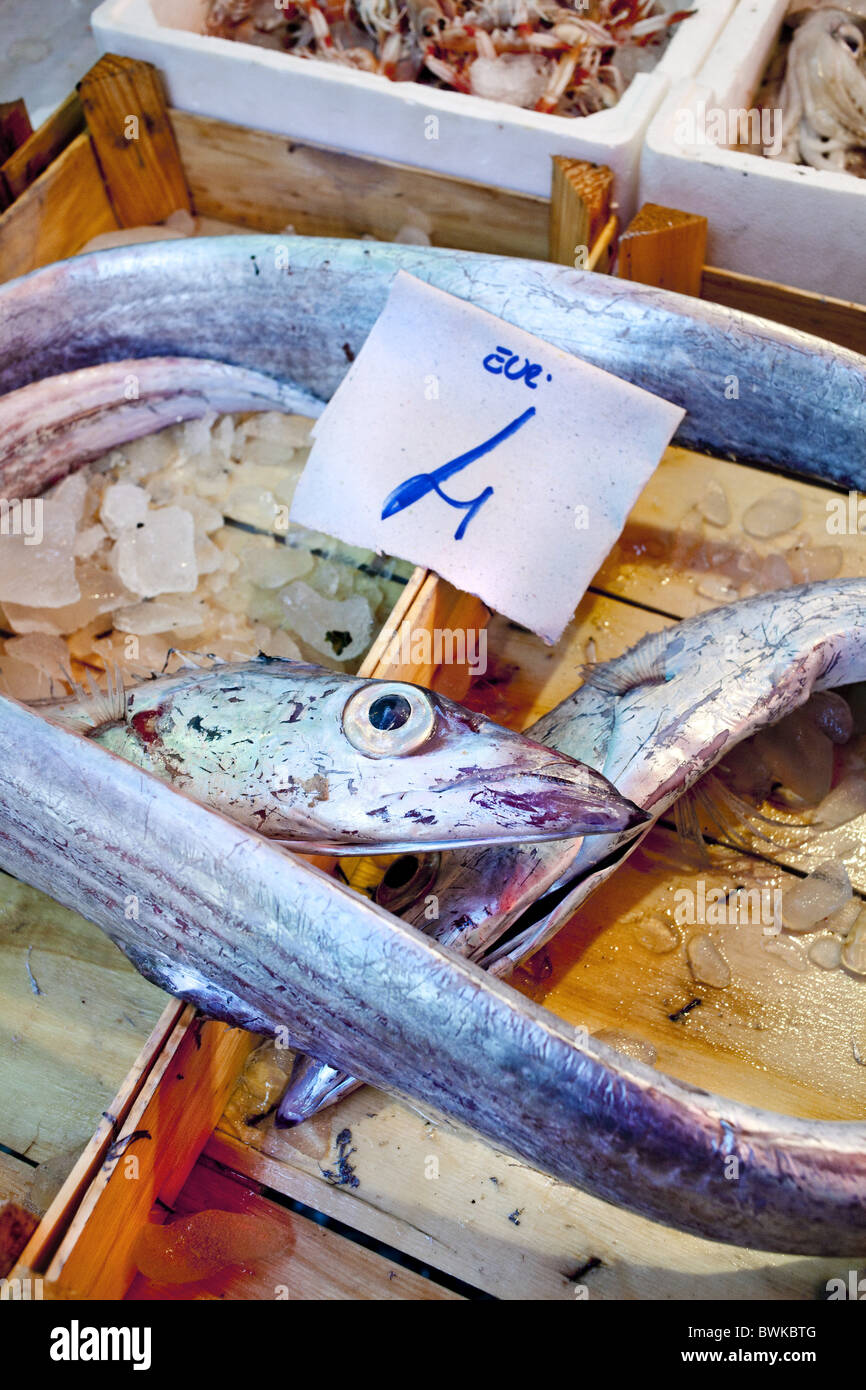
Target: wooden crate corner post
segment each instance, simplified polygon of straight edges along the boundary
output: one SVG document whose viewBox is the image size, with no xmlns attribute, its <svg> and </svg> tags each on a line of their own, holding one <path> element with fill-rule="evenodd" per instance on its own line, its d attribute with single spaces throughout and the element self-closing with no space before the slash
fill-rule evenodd
<svg viewBox="0 0 866 1390">
<path fill-rule="evenodd" d="M 620 242 L 617 274 L 622 278 L 696 297 L 701 297 L 707 243 L 708 223 L 707 218 L 647 202 L 641 209 L 623 233 Z"/>
<path fill-rule="evenodd" d="M 614 175 L 609 167 L 555 155 L 552 161 L 552 175 L 549 232 L 549 259 L 554 263 L 603 272 L 609 271 L 618 226 L 617 219 L 612 210 Z"/>
<path fill-rule="evenodd" d="M 79 95 L 96 156 L 119 226 L 130 227 L 160 223 L 177 210 L 193 212 L 192 202 L 159 74 L 152 64 L 108 54 L 101 58 L 79 83 Z"/>
</svg>

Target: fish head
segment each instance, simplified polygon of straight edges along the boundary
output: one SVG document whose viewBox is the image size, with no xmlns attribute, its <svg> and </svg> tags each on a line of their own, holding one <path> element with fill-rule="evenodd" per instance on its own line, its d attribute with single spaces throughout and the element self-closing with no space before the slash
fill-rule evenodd
<svg viewBox="0 0 866 1390">
<path fill-rule="evenodd" d="M 127 693 L 125 719 L 98 736 L 109 748 L 172 781 L 177 787 L 295 849 L 349 854 L 442 848 L 604 834 L 642 822 L 645 814 L 619 794 L 603 774 L 421 687 L 402 682 L 370 680 L 301 663 L 265 660 L 184 673 L 152 681 Z"/>
<path fill-rule="evenodd" d="M 340 732 L 355 754 L 356 784 L 367 806 L 370 841 L 447 848 L 520 841 L 525 843 L 608 833 L 641 823 L 645 814 L 621 796 L 603 774 L 422 687 L 395 681 L 360 681 L 340 710 Z"/>
</svg>

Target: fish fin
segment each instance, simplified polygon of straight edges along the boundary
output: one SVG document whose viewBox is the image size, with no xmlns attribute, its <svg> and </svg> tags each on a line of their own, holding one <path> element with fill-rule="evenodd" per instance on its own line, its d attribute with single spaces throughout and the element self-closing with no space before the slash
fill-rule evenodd
<svg viewBox="0 0 866 1390">
<path fill-rule="evenodd" d="M 105 670 L 107 688 L 103 691 L 97 684 L 89 669 L 85 673 L 89 694 L 89 705 L 91 732 L 106 726 L 119 724 L 125 722 L 127 715 L 127 698 L 120 669 L 117 665 L 108 665 Z"/>
<path fill-rule="evenodd" d="M 811 828 L 807 822 L 779 821 L 766 815 L 731 789 L 713 772 L 709 772 L 685 795 L 693 797 L 696 821 L 700 810 L 722 840 L 741 852 L 755 854 L 756 840 L 775 849 L 795 846 L 810 834 Z"/>
<path fill-rule="evenodd" d="M 39 702 L 36 707 L 44 707 L 50 718 L 87 736 L 91 736 L 96 730 L 125 721 L 127 714 L 127 697 L 120 668 L 115 665 L 106 667 L 106 690 L 100 688 L 89 669 L 85 673 L 85 685 L 78 682 L 67 669 L 63 669 L 63 677 L 70 689 L 70 704 L 65 708 L 51 708 L 55 701 Z"/>
<path fill-rule="evenodd" d="M 705 838 L 701 827 L 696 796 L 690 791 L 681 796 L 674 802 L 673 810 L 677 836 L 683 844 L 695 852 L 698 858 L 705 863 L 709 861 Z"/>
<path fill-rule="evenodd" d="M 224 658 L 212 653 L 191 652 L 174 647 L 170 647 L 167 652 L 162 674 L 166 674 L 169 662 L 173 656 L 179 659 L 178 670 L 191 669 L 197 670 L 212 666 L 226 664 Z"/>
<path fill-rule="evenodd" d="M 670 679 L 667 664 L 670 633 L 663 629 L 644 638 L 621 657 L 612 662 L 602 663 L 589 663 L 581 669 L 584 682 L 607 694 L 621 695 L 640 686 L 661 684 Z"/>
</svg>

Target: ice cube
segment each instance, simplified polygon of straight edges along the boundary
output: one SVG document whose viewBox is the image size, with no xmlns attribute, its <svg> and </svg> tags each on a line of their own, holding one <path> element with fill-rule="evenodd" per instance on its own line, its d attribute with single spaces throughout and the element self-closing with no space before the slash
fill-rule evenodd
<svg viewBox="0 0 866 1390">
<path fill-rule="evenodd" d="M 472 93 L 477 96 L 527 109 L 533 109 L 544 93 L 548 75 L 547 65 L 542 55 L 525 54 L 504 54 L 491 58 L 478 56 L 469 68 L 469 80 Z"/>
<path fill-rule="evenodd" d="M 859 915 L 843 945 L 841 953 L 842 964 L 851 972 L 860 976 L 866 976 L 866 909 Z"/>
<path fill-rule="evenodd" d="M 801 933 L 814 931 L 821 921 L 837 911 L 852 898 L 852 888 L 849 877 L 844 865 L 832 859 L 821 864 L 792 889 L 785 890 L 783 901 L 783 924 L 790 932 Z"/>
<path fill-rule="evenodd" d="M 54 608 L 77 601 L 80 596 L 75 570 L 74 548 L 87 488 L 85 476 L 77 474 L 65 480 L 47 497 L 9 502 L 0 513 L 0 601 L 22 604 L 31 607 Z"/>
<path fill-rule="evenodd" d="M 299 661 L 303 659 L 299 648 L 284 630 L 272 630 L 258 624 L 254 629 L 254 640 L 259 650 L 266 655 L 284 660 Z"/>
<path fill-rule="evenodd" d="M 9 638 L 4 645 L 7 655 L 20 662 L 30 664 L 54 679 L 60 681 L 64 680 L 64 671 L 69 667 L 69 653 L 67 645 L 60 637 L 39 634 Z"/>
<path fill-rule="evenodd" d="M 160 633 L 171 633 L 181 636 L 192 636 L 202 631 L 210 616 L 207 605 L 201 599 L 167 596 L 156 601 L 144 602 L 121 609 L 115 615 L 114 622 L 117 630 L 142 636 Z"/>
<path fill-rule="evenodd" d="M 690 969 L 696 982 L 719 988 L 726 988 L 731 982 L 731 971 L 729 965 L 709 935 L 701 933 L 694 936 L 688 941 L 686 949 Z"/>
<path fill-rule="evenodd" d="M 802 521 L 803 507 L 800 495 L 792 488 L 781 487 L 772 489 L 760 497 L 745 513 L 742 520 L 743 529 L 750 535 L 757 538 L 768 539 L 794 529 Z"/>
<path fill-rule="evenodd" d="M 117 575 L 91 560 L 77 562 L 76 572 L 79 595 L 78 601 L 57 608 L 45 609 L 9 603 L 5 605 L 8 623 L 15 633 L 30 633 L 69 634 L 88 624 L 100 614 L 108 614 L 116 607 L 131 600 L 132 596 L 125 588 Z"/>
<path fill-rule="evenodd" d="M 356 595 L 344 600 L 328 599 L 303 581 L 296 581 L 281 592 L 282 601 L 286 609 L 291 630 L 316 651 L 325 656 L 343 662 L 354 660 L 366 650 L 372 636 L 372 616 L 369 605 L 363 597 Z"/>
<path fill-rule="evenodd" d="M 277 516 L 277 502 L 271 490 L 257 486 L 233 483 L 223 501 L 223 509 L 225 516 L 263 530 L 272 530 Z"/>
<path fill-rule="evenodd" d="M 844 560 L 842 548 L 836 545 L 818 546 L 805 545 L 792 548 L 785 553 L 795 583 L 809 583 L 837 577 L 842 571 Z"/>
<path fill-rule="evenodd" d="M 726 493 L 720 484 L 715 480 L 710 480 L 702 496 L 697 505 L 700 514 L 709 524 L 719 527 L 724 527 L 728 525 L 731 515 L 730 505 Z"/>
<path fill-rule="evenodd" d="M 148 492 L 140 487 L 128 482 L 120 482 L 106 488 L 102 498 L 100 513 L 101 520 L 107 532 L 113 539 L 117 539 L 123 531 L 136 526 L 147 519 L 150 500 Z"/>
<path fill-rule="evenodd" d="M 96 523 L 79 532 L 75 543 L 74 552 L 76 559 L 90 559 L 108 537 L 104 527 L 100 523 Z"/>
<path fill-rule="evenodd" d="M 314 557 L 306 550 L 293 548 L 265 539 L 261 544 L 251 543 L 243 551 L 244 574 L 256 586 L 266 589 L 277 589 L 309 573 L 314 564 Z"/>
<path fill-rule="evenodd" d="M 149 512 L 146 520 L 131 529 L 124 531 L 116 542 L 113 557 L 116 569 L 122 581 L 131 592 L 147 598 L 166 593 L 193 593 L 198 579 L 195 549 L 195 526 L 190 513 L 175 505 Z"/>
<path fill-rule="evenodd" d="M 192 513 L 197 532 L 209 535 L 220 528 L 223 523 L 223 515 L 222 511 L 204 498 L 191 493 L 178 493 L 174 499 L 175 504 Z"/>
<path fill-rule="evenodd" d="M 855 819 L 866 813 L 866 779 L 858 772 L 845 777 L 823 800 L 817 810 L 814 825 L 821 830 L 834 829 Z"/>
</svg>

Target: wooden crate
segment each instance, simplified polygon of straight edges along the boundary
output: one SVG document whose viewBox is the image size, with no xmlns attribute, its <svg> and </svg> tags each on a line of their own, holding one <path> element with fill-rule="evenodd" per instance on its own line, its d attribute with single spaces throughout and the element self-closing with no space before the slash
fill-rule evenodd
<svg viewBox="0 0 866 1390">
<path fill-rule="evenodd" d="M 129 994 L 141 1014 L 112 1059 L 116 1099 L 105 1104 L 105 1076 L 87 1094 L 106 1114 L 26 1248 L 17 1273 L 42 1275 L 46 1297 L 276 1297 L 447 1298 L 479 1292 L 504 1298 L 816 1298 L 841 1261 L 767 1255 L 715 1244 L 657 1226 L 555 1182 L 454 1125 L 366 1088 L 292 1132 L 247 1123 L 233 1090 L 257 1042 L 250 1035 L 202 1020 L 131 973 L 95 930 L 81 924 L 83 959 L 100 944 L 90 986 L 110 1012 Z M 587 167 L 556 161 L 551 202 L 313 147 L 165 109 L 152 70 L 127 60 L 102 59 L 72 99 L 1 166 L 9 209 L 0 219 L 0 279 L 9 278 L 78 250 L 92 235 L 189 209 L 211 233 L 244 230 L 393 238 L 411 210 L 436 244 L 570 262 L 581 246 L 591 267 L 608 270 L 616 237 L 609 182 Z M 743 957 L 724 1008 L 670 1020 L 691 989 L 680 955 L 648 959 L 635 948 L 630 921 L 671 888 L 672 833 L 662 827 L 531 967 L 518 973 L 517 986 L 589 1031 L 620 1028 L 654 1045 L 661 1070 L 767 1108 L 826 1118 L 863 1116 L 866 1074 L 852 1055 L 850 1019 L 859 999 L 851 979 L 820 980 L 781 971 L 771 1000 L 763 999 L 757 961 Z M 512 727 L 525 727 L 575 687 L 586 658 L 610 659 L 648 632 L 715 603 L 700 593 L 707 557 L 695 526 L 695 506 L 712 480 L 723 485 L 738 515 L 773 484 L 765 472 L 671 447 L 557 648 L 551 649 L 429 573 L 417 571 L 364 664 L 366 673 L 408 678 L 478 706 Z M 208 1208 L 248 1212 L 281 1228 L 281 1249 L 249 1274 L 235 1268 L 203 1285 L 158 1287 L 138 1276 L 132 1247 L 146 1224 Z M 699 218 L 676 229 L 693 290 L 863 348 L 866 343 L 866 310 L 704 268 Z M 489 670 L 474 685 L 466 668 L 389 666 L 389 641 L 404 621 L 414 630 L 489 626 Z M 658 283 L 670 273 L 666 229 L 651 218 L 627 230 L 633 246 L 624 260 Z M 815 483 L 793 483 L 805 505 L 801 532 L 822 543 L 828 491 Z M 0 1152 L 0 1194 L 27 1200 L 27 1164 Z M 357 1187 L 334 1180 L 337 1136 L 350 1130 Z M 112 121 L 139 111 L 146 137 L 122 147 L 112 137 Z M 866 574 L 866 556 L 858 537 L 842 538 L 845 575 Z M 57 1065 L 69 1019 L 58 1018 L 43 1045 Z M 318 1226 L 291 1205 L 301 1203 L 344 1224 L 342 1230 Z M 28 1147 L 42 1159 L 62 1150 L 60 1130 Z M 734 525 L 722 538 L 733 564 L 742 539 Z M 352 1230 L 383 1243 L 376 1253 L 351 1240 Z M 20 948 L 13 961 L 20 994 L 26 966 Z M 22 914 L 45 913 L 44 900 L 22 904 Z M 730 880 L 731 865 L 715 863 L 719 883 Z M 87 1072 L 86 1038 L 74 1066 Z M 55 952 L 69 925 L 58 917 Z M 22 1033 L 32 1025 L 23 998 Z"/>
</svg>

